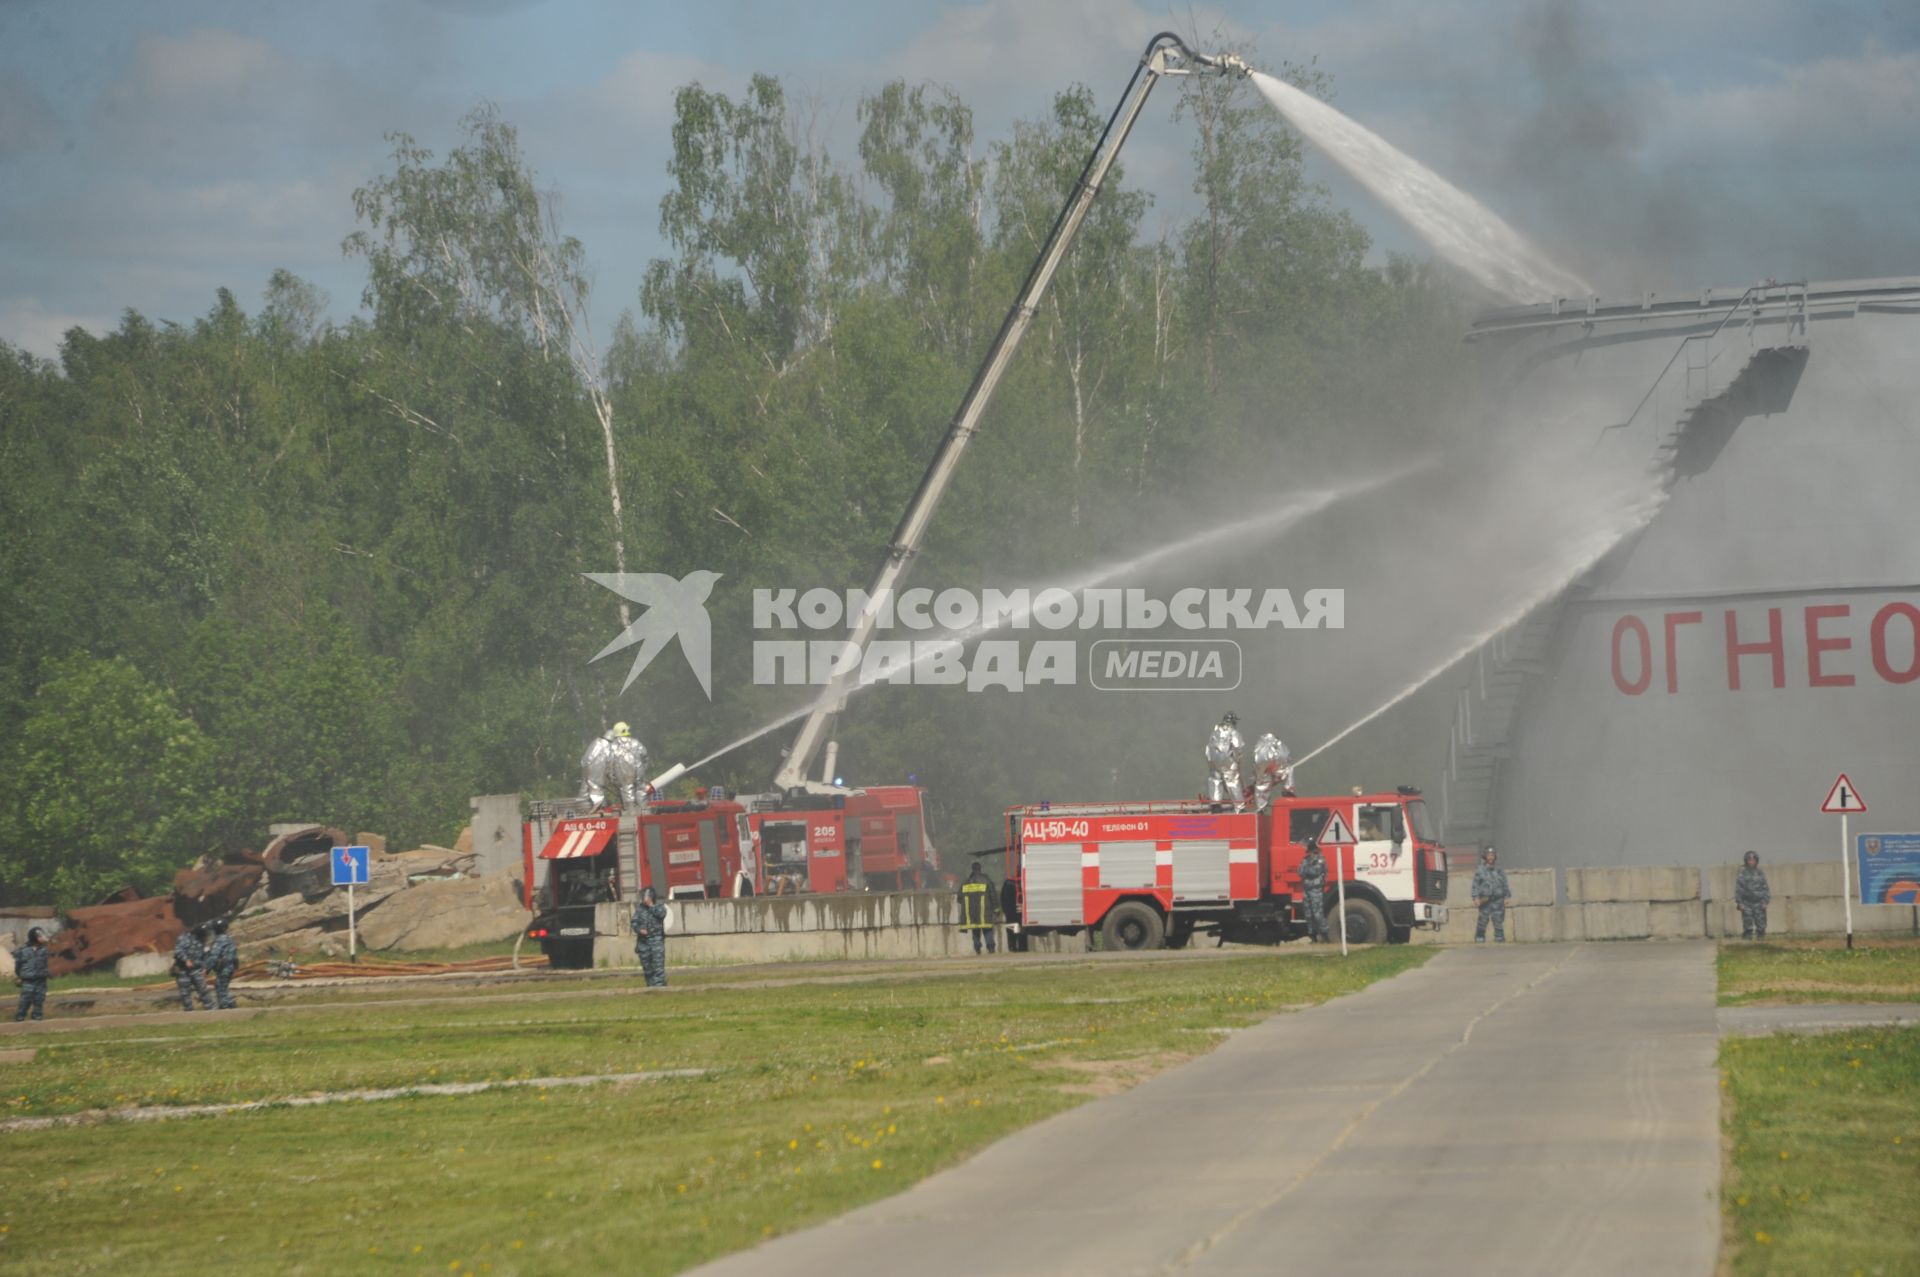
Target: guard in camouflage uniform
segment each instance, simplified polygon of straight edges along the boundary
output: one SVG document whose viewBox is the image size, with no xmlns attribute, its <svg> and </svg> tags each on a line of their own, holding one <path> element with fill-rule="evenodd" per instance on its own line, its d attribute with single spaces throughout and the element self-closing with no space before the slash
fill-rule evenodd
<svg viewBox="0 0 1920 1277">
<path fill-rule="evenodd" d="M 18 1022 L 30 1018 L 37 1021 L 42 1019 L 49 978 L 49 958 L 44 929 L 37 927 L 29 929 L 27 944 L 13 950 L 14 976 L 20 987 L 19 1001 L 14 1020 Z"/>
<path fill-rule="evenodd" d="M 203 925 L 181 933 L 176 941 L 173 952 L 173 970 L 183 1009 L 189 1011 L 194 1010 L 193 999 L 196 993 L 205 1009 L 214 1009 L 205 981 L 207 928 Z"/>
<path fill-rule="evenodd" d="M 1765 939 L 1768 907 L 1771 897 L 1770 886 L 1764 873 L 1759 867 L 1759 856 L 1752 850 L 1745 853 L 1744 864 L 1735 879 L 1734 901 L 1741 915 L 1744 939 Z"/>
<path fill-rule="evenodd" d="M 1506 909 L 1511 903 L 1510 889 L 1504 870 L 1496 868 L 1496 855 L 1492 845 L 1487 845 L 1483 853 L 1482 864 L 1476 870 L 1470 886 L 1471 896 L 1478 910 L 1478 918 L 1475 931 L 1475 943 L 1484 943 L 1488 924 L 1491 920 L 1496 942 L 1505 943 L 1504 922 Z"/>
<path fill-rule="evenodd" d="M 1305 843 L 1306 851 L 1299 868 L 1302 886 L 1302 899 L 1311 943 L 1325 943 L 1329 938 L 1324 905 L 1324 897 L 1328 865 L 1320 850 L 1316 839 L 1310 838 Z"/>
<path fill-rule="evenodd" d="M 210 924 L 214 937 L 207 951 L 207 964 L 215 979 L 216 1006 L 221 1009 L 233 1009 L 238 1005 L 231 996 L 229 986 L 239 964 L 237 944 L 228 933 L 228 921 L 222 917 Z"/>
<path fill-rule="evenodd" d="M 667 985 L 665 932 L 666 920 L 666 907 L 657 902 L 654 888 L 645 887 L 633 911 L 631 922 L 635 937 L 635 948 L 648 986 L 663 986 Z"/>
</svg>

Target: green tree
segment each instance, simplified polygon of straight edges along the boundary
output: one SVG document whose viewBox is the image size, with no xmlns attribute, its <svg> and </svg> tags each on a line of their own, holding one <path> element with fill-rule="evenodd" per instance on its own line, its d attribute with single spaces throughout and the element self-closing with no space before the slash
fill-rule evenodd
<svg viewBox="0 0 1920 1277">
<path fill-rule="evenodd" d="M 542 358 L 569 365 L 599 425 L 604 450 L 611 542 L 617 571 L 626 572 L 626 546 L 613 400 L 602 377 L 602 357 L 592 330 L 589 275 L 583 245 L 560 230 L 554 197 L 542 197 L 519 149 L 516 131 L 490 106 L 482 106 L 462 121 L 468 141 L 435 167 L 430 153 L 404 134 L 392 134 L 394 172 L 354 191 L 355 210 L 368 227 L 347 237 L 344 249 L 369 261 L 370 279 L 363 300 L 386 322 L 406 330 L 424 322 L 461 326 L 478 318 L 490 320 L 536 346 Z M 624 599 L 617 604 L 623 626 L 631 619 Z M 393 404 L 406 417 L 404 398 Z"/>
<path fill-rule="evenodd" d="M 126 884 L 149 893 L 165 885 L 176 870 L 218 846 L 218 833 L 233 815 L 232 799 L 222 784 L 216 751 L 168 690 L 151 684 L 128 660 L 81 655 L 51 660 L 0 774 L 0 809 L 6 823 L 0 839 L 0 890 L 9 900 L 51 902 L 63 907 L 88 903 Z"/>
</svg>

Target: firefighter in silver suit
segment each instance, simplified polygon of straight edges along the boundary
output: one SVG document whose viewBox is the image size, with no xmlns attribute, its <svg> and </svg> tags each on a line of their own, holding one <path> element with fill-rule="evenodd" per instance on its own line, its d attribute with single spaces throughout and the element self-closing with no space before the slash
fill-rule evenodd
<svg viewBox="0 0 1920 1277">
<path fill-rule="evenodd" d="M 583 775 L 583 797 L 596 808 L 605 806 L 610 791 L 617 791 L 624 806 L 631 808 L 641 806 L 645 795 L 648 754 L 641 742 L 632 736 L 629 724 L 620 721 L 589 745 L 581 760 Z"/>
<path fill-rule="evenodd" d="M 1228 711 L 1211 731 L 1204 751 L 1209 768 L 1205 799 L 1211 803 L 1231 803 L 1236 811 L 1244 807 L 1244 791 L 1242 786 L 1240 760 L 1245 744 L 1237 729 L 1237 714 Z"/>
<path fill-rule="evenodd" d="M 1254 748 L 1253 757 L 1255 775 L 1254 790 L 1254 806 L 1257 811 L 1266 810 L 1276 789 L 1284 796 L 1293 796 L 1293 767 L 1290 753 L 1284 743 L 1271 733 L 1266 733 L 1259 738 Z"/>
</svg>

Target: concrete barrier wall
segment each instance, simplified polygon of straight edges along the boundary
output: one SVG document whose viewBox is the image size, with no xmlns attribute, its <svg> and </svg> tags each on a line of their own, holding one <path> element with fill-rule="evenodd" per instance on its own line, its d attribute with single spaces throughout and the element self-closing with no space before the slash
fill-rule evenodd
<svg viewBox="0 0 1920 1277">
<path fill-rule="evenodd" d="M 1507 934 L 1511 941 L 1739 938 L 1743 926 L 1732 897 L 1737 864 L 1706 868 L 1650 866 L 1566 868 L 1563 895 L 1557 869 L 1507 869 L 1514 904 L 1507 911 Z M 1847 927 L 1841 868 L 1834 861 L 1763 864 L 1773 895 L 1768 917 L 1769 935 L 1841 934 Z M 1449 879 L 1449 924 L 1437 931 L 1415 931 L 1416 942 L 1446 944 L 1471 943 L 1477 915 L 1470 898 L 1471 873 L 1453 872 Z M 1920 908 L 1854 905 L 1853 928 L 1857 934 L 1920 934 Z"/>
<path fill-rule="evenodd" d="M 873 959 L 946 957 L 972 953 L 972 937 L 959 929 L 957 901 L 949 891 L 671 901 L 668 934 L 669 964 L 840 958 Z M 608 903 L 596 909 L 596 964 L 603 966 L 635 966 L 629 904 Z M 1086 947 L 1085 934 L 1073 937 L 1031 936 L 1032 952 L 1078 951 Z M 1005 949 L 1006 930 L 998 927 L 996 941 Z"/>
<path fill-rule="evenodd" d="M 950 891 L 673 901 L 669 933 L 670 962 L 703 962 L 843 958 L 932 958 L 972 953 L 971 938 L 958 928 L 957 902 Z M 1514 903 L 1507 911 L 1507 938 L 1519 942 L 1720 938 L 1740 936 L 1740 918 L 1731 901 L 1735 867 L 1644 867 L 1568 868 L 1552 868 L 1507 870 Z M 1838 864 L 1783 863 L 1765 866 L 1774 894 L 1769 913 L 1769 934 L 1834 934 L 1845 930 Z M 1449 874 L 1449 923 L 1439 930 L 1415 929 L 1415 943 L 1471 944 L 1477 915 L 1470 898 L 1471 874 Z M 596 916 L 596 959 L 601 965 L 634 966 L 628 904 L 602 904 Z M 1920 911 L 1910 907 L 1854 907 L 1853 928 L 1859 934 L 1920 934 Z M 1032 937 L 1035 952 L 1078 951 L 1086 946 L 1085 935 Z"/>
</svg>

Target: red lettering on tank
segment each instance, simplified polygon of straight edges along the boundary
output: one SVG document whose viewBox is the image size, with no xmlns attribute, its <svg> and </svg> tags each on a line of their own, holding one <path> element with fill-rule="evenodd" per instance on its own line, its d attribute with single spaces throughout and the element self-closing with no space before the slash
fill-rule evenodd
<svg viewBox="0 0 1920 1277">
<path fill-rule="evenodd" d="M 1920 609 L 1904 601 L 1886 604 L 1874 617 L 1870 629 L 1870 646 L 1873 665 L 1877 673 L 1889 683 L 1904 684 L 1920 679 Z M 1897 615 L 1905 618 L 1909 628 L 1909 663 L 1905 670 L 1896 670 L 1888 656 L 1886 637 L 1888 624 Z"/>
<path fill-rule="evenodd" d="M 1669 694 L 1676 694 L 1678 689 L 1676 632 L 1679 626 L 1685 624 L 1700 624 L 1703 620 L 1703 613 L 1697 611 L 1664 614 L 1666 687 Z"/>
<path fill-rule="evenodd" d="M 1831 618 L 1843 618 L 1851 615 L 1850 604 L 1831 604 L 1807 607 L 1804 611 L 1809 684 L 1813 687 L 1853 686 L 1856 678 L 1852 673 L 1826 673 L 1823 668 L 1822 653 L 1848 651 L 1854 644 L 1851 636 L 1824 637 L 1819 633 L 1820 621 Z"/>
<path fill-rule="evenodd" d="M 1741 691 L 1740 657 L 1764 654 L 1771 656 L 1772 688 L 1779 689 L 1785 686 L 1785 655 L 1781 608 L 1768 608 L 1768 638 L 1764 641 L 1745 643 L 1739 642 L 1737 613 L 1732 610 L 1725 611 L 1724 618 L 1728 680 L 1729 690 Z"/>
<path fill-rule="evenodd" d="M 1629 614 L 1621 617 L 1614 626 L 1612 637 L 1612 676 L 1617 688 L 1623 693 L 1636 696 L 1646 692 L 1652 677 L 1652 659 L 1650 635 L 1645 624 L 1635 615 Z M 1638 636 L 1640 669 L 1637 679 L 1631 683 L 1624 677 L 1622 655 L 1622 634 L 1630 631 Z"/>
</svg>

